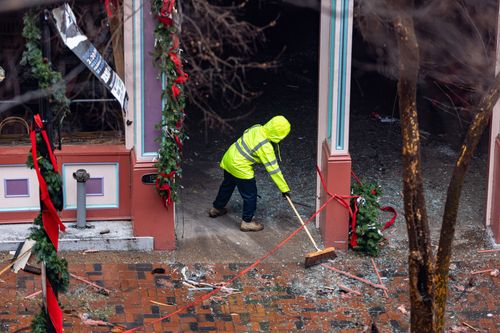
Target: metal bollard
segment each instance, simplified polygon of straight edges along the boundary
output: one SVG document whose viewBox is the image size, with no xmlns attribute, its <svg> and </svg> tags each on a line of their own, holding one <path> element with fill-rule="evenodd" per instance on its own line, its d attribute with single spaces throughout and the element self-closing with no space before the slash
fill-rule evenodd
<svg viewBox="0 0 500 333">
<path fill-rule="evenodd" d="M 84 169 L 79 169 L 73 173 L 73 177 L 77 182 L 77 221 L 76 228 L 83 229 L 87 228 L 86 221 L 86 194 L 85 185 L 86 181 L 90 178 L 90 174 Z"/>
</svg>

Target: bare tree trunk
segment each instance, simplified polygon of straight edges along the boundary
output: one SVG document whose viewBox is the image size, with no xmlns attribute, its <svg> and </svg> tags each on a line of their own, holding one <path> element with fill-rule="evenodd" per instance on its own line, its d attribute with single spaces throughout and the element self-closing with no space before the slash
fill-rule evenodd
<svg viewBox="0 0 500 333">
<path fill-rule="evenodd" d="M 463 143 L 449 184 L 443 218 L 438 251 L 437 256 L 435 277 L 436 281 L 436 287 L 435 304 L 436 308 L 435 319 L 436 332 L 443 332 L 445 327 L 445 314 L 447 294 L 449 267 L 451 256 L 452 244 L 454 237 L 459 202 L 466 172 L 482 135 L 488 124 L 491 117 L 493 108 L 497 101 L 500 95 L 500 75 L 497 74 L 488 91 L 484 94 L 478 107 L 478 111 L 469 127 Z"/>
<path fill-rule="evenodd" d="M 405 215 L 409 240 L 409 267 L 411 314 L 411 332 L 433 332 L 433 297 L 434 291 L 433 278 L 433 261 L 424 194 L 421 170 L 419 130 L 416 103 L 416 91 L 419 68 L 419 45 L 415 34 L 413 18 L 410 16 L 414 6 L 413 0 L 394 1 L 398 15 L 395 19 L 394 25 L 397 35 L 399 51 L 399 78 L 398 85 L 399 105 L 401 117 L 403 174 L 403 186 Z"/>
</svg>

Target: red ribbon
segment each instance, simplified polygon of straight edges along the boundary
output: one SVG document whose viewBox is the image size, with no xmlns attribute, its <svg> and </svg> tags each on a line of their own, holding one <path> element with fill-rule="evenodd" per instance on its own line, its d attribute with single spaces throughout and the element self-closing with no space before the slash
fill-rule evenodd
<svg viewBox="0 0 500 333">
<path fill-rule="evenodd" d="M 171 60 L 174 64 L 177 71 L 181 66 L 181 62 L 179 57 L 178 54 L 173 51 L 170 51 L 169 54 L 169 56 Z"/>
<path fill-rule="evenodd" d="M 111 9 L 111 5 L 113 5 L 113 7 L 118 8 L 118 4 L 117 0 L 105 0 L 105 7 L 107 15 L 110 19 L 113 15 L 113 13 Z M 101 1 L 102 3 L 102 0 Z"/>
<path fill-rule="evenodd" d="M 167 26 L 171 26 L 173 21 L 172 17 L 172 13 L 175 2 L 175 0 L 164 0 L 162 4 L 162 6 L 160 10 L 160 14 L 158 16 L 158 20 L 163 24 Z"/>
<path fill-rule="evenodd" d="M 389 206 L 385 206 L 380 208 L 381 211 L 391 212 L 393 213 L 393 217 L 388 221 L 385 224 L 382 228 L 381 231 L 385 230 L 386 229 L 392 225 L 397 217 L 397 213 L 395 209 L 394 208 Z"/>
<path fill-rule="evenodd" d="M 180 136 L 175 135 L 174 138 L 180 152 L 182 152 L 183 148 L 183 145 L 179 137 Z"/>
<path fill-rule="evenodd" d="M 53 244 L 56 251 L 58 250 L 59 231 L 64 231 L 65 227 L 62 222 L 51 200 L 45 180 L 42 176 L 38 161 L 36 135 L 36 131 L 32 128 L 30 136 L 32 147 L 32 157 L 40 188 L 40 199 L 42 203 L 42 221 L 45 232 Z M 63 333 L 62 325 L 63 327 L 62 311 L 60 307 L 54 291 L 47 278 L 47 293 L 46 297 L 47 311 L 53 326 L 57 333 Z M 46 132 L 43 128 L 43 123 L 39 115 L 34 115 L 34 127 L 39 130 L 44 140 L 49 156 L 52 165 L 55 172 L 59 172 L 56 159 L 54 155 Z"/>
<path fill-rule="evenodd" d="M 174 97 L 175 98 L 176 98 L 180 95 L 181 91 L 179 87 L 175 84 L 173 84 L 172 87 L 172 93 Z"/>
<path fill-rule="evenodd" d="M 158 16 L 158 21 L 159 19 L 160 23 L 164 24 L 166 26 L 170 26 L 172 23 L 172 19 L 167 17 Z"/>
<path fill-rule="evenodd" d="M 357 200 L 356 198 L 354 201 L 354 207 L 355 209 L 351 217 L 351 237 L 350 244 L 353 248 L 357 246 L 357 239 L 358 237 L 356 231 L 356 225 L 358 209 Z"/>
<path fill-rule="evenodd" d="M 42 213 L 42 220 L 44 228 L 56 251 L 58 250 L 59 231 L 65 231 L 65 227 L 60 218 L 50 198 L 50 197 L 45 180 L 42 175 L 38 162 L 37 152 L 36 135 L 35 130 L 31 130 L 30 137 L 32 145 L 32 157 L 40 188 L 40 198 L 43 204 Z M 45 142 L 49 156 L 51 162 L 55 172 L 58 172 L 57 162 L 53 154 L 47 134 L 43 128 L 43 124 L 39 115 L 35 115 L 34 120 L 35 120 L 35 124 L 40 131 Z"/>
<path fill-rule="evenodd" d="M 179 49 L 180 45 L 180 40 L 178 36 L 174 34 L 171 36 L 172 40 L 172 46 L 170 50 L 171 51 L 175 51 Z"/>
<path fill-rule="evenodd" d="M 50 318 L 53 326 L 57 333 L 62 333 L 63 331 L 62 327 L 63 327 L 62 311 L 59 305 L 57 298 L 53 289 L 48 279 L 46 279 L 47 293 L 46 304 L 47 302 L 47 311 Z"/>
<path fill-rule="evenodd" d="M 183 72 L 176 78 L 175 83 L 184 84 L 187 80 L 188 78 L 188 74 L 184 72 Z"/>
<path fill-rule="evenodd" d="M 171 172 L 167 174 L 163 173 L 160 173 L 156 180 L 156 188 L 160 191 L 165 191 L 167 192 L 166 197 L 162 195 L 163 202 L 165 207 L 168 208 L 173 202 L 171 195 L 171 186 L 166 182 L 162 185 L 160 185 L 160 181 L 161 179 L 160 177 L 169 179 L 173 177 L 175 175 L 175 171 L 171 171 Z"/>
<path fill-rule="evenodd" d="M 176 98 L 180 95 L 181 91 L 176 85 L 175 83 L 179 84 L 183 84 L 187 81 L 188 77 L 188 74 L 184 72 L 182 68 L 182 64 L 180 58 L 176 52 L 174 51 L 170 51 L 169 53 L 169 57 L 174 64 L 176 71 L 178 75 L 174 82 L 172 86 L 172 93 L 174 97 L 175 98 Z"/>
</svg>

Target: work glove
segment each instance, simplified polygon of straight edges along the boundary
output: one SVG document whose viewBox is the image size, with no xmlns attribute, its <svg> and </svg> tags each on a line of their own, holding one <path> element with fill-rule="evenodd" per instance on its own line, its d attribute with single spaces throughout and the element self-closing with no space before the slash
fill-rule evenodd
<svg viewBox="0 0 500 333">
<path fill-rule="evenodd" d="M 287 197 L 291 199 L 290 192 L 282 192 L 282 195 L 285 200 L 287 200 Z"/>
</svg>

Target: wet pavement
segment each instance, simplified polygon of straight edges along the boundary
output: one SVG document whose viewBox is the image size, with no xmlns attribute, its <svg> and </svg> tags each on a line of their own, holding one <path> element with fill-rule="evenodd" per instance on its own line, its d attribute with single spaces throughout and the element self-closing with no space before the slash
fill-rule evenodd
<svg viewBox="0 0 500 333">
<path fill-rule="evenodd" d="M 319 265 L 305 270 L 299 262 L 263 262 L 238 277 L 249 264 L 236 262 L 210 264 L 206 263 L 179 263 L 167 254 L 160 258 L 158 253 L 102 253 L 90 254 L 75 253 L 67 255 L 70 272 L 109 290 L 109 295 L 78 280 L 72 279 L 69 291 L 60 298 L 64 313 L 64 332 L 117 332 L 141 326 L 140 332 L 373 332 L 374 324 L 380 332 L 407 332 L 409 325 L 409 309 L 407 268 L 404 260 L 375 259 L 382 281 L 388 290 L 388 299 L 380 290 Z M 499 278 L 488 273 L 472 274 L 473 272 L 498 266 L 498 253 L 476 253 L 476 260 L 452 261 L 449 301 L 447 313 L 448 326 L 463 329 L 455 332 L 473 332 L 464 323 L 482 332 L 497 332 L 500 328 L 499 319 Z M 16 275 L 9 272 L 0 277 L 5 281 L 0 283 L 0 332 L 30 332 L 21 328 L 29 326 L 33 316 L 40 310 L 41 295 L 28 299 L 24 298 L 40 290 L 40 277 L 23 271 Z M 369 258 L 339 251 L 339 257 L 332 262 L 326 264 L 366 279 L 374 283 L 379 283 Z M 235 278 L 228 288 L 228 292 L 224 289 L 204 297 L 210 290 L 193 290 L 194 283 L 206 283 L 216 286 Z M 88 319 L 106 321 L 110 326 L 92 326 Z M 355 292 L 345 292 L 341 290 L 344 286 Z M 175 310 L 181 311 L 169 316 Z"/>
</svg>

